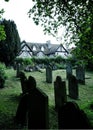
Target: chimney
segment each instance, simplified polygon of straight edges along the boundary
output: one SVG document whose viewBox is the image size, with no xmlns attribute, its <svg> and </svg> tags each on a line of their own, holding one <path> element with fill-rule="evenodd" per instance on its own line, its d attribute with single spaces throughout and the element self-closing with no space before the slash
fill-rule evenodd
<svg viewBox="0 0 93 130">
<path fill-rule="evenodd" d="M 49 49 L 50 47 L 51 49 L 51 41 L 49 40 L 47 41 L 46 42 L 46 43 Z"/>
</svg>

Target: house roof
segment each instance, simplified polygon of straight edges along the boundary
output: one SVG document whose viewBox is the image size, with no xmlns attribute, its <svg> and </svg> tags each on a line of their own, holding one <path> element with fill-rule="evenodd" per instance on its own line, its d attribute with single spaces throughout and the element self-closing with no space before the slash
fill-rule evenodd
<svg viewBox="0 0 93 130">
<path fill-rule="evenodd" d="M 62 52 L 68 54 L 69 53 L 67 49 L 66 51 L 66 48 L 61 44 L 51 44 L 50 42 L 42 43 L 37 43 L 27 42 L 23 41 L 22 43 L 21 52 L 22 50 L 25 46 L 30 50 L 28 51 L 30 51 L 34 54 L 36 55 L 37 53 L 42 52 L 46 55 L 50 55 L 55 53 L 56 52 Z M 43 51 L 42 49 L 43 46 Z M 60 48 L 61 48 L 61 49 L 60 50 Z"/>
</svg>

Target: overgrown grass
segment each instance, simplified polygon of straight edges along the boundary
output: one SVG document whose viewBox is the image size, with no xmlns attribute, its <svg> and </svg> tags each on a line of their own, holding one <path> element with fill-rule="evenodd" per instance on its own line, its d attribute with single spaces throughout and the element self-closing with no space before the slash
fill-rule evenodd
<svg viewBox="0 0 93 130">
<path fill-rule="evenodd" d="M 20 81 L 17 77 L 16 79 L 16 71 L 12 69 L 7 69 L 6 72 L 7 77 L 8 77 L 5 84 L 6 87 L 2 89 L 0 89 L 0 130 L 9 129 L 16 129 L 16 126 L 14 124 L 14 118 L 17 108 L 20 98 L 21 90 L 21 86 Z M 53 80 L 52 84 L 48 83 L 46 83 L 46 77 L 45 70 L 41 70 L 43 71 L 43 73 L 37 72 L 30 72 L 26 73 L 27 78 L 30 75 L 34 76 L 37 82 L 37 87 L 39 87 L 41 89 L 48 95 L 49 99 L 49 117 L 50 129 L 56 129 L 58 128 L 57 117 L 57 113 L 54 108 L 55 107 L 54 98 L 54 82 L 56 78 L 57 75 L 61 76 L 64 81 L 65 79 L 66 83 L 66 88 L 68 85 L 67 79 L 66 81 L 66 75 L 65 70 L 61 70 L 53 71 Z M 84 110 L 86 113 L 89 119 L 93 126 L 93 111 L 90 107 L 90 103 L 91 105 L 93 102 L 93 73 L 87 72 L 86 73 L 86 84 L 84 85 L 79 85 L 79 100 L 74 100 L 75 101 L 79 104 L 80 108 Z M 73 100 L 68 97 L 68 101 L 73 101 Z M 68 94 L 68 87 L 67 92 Z"/>
</svg>

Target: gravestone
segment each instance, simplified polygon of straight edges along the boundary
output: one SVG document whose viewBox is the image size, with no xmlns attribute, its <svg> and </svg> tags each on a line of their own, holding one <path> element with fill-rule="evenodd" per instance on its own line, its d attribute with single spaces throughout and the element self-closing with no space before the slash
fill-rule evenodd
<svg viewBox="0 0 93 130">
<path fill-rule="evenodd" d="M 76 71 L 76 77 L 78 81 L 78 83 L 85 85 L 85 70 L 83 66 L 77 66 Z"/>
<path fill-rule="evenodd" d="M 27 91 L 27 77 L 26 77 L 24 72 L 21 71 L 19 75 L 20 75 L 20 79 L 22 92 L 24 95 Z"/>
<path fill-rule="evenodd" d="M 60 76 L 58 76 L 57 75 L 56 80 L 54 83 L 54 89 L 55 103 L 55 109 L 58 110 L 58 108 L 62 106 L 62 104 L 63 106 L 66 101 L 67 103 L 67 99 L 66 88 L 66 84 L 64 80 L 63 82 Z"/>
<path fill-rule="evenodd" d="M 78 83 L 76 77 L 74 75 L 70 75 L 68 81 L 68 86 L 69 96 L 74 99 L 78 99 L 79 94 L 78 93 Z"/>
<path fill-rule="evenodd" d="M 28 129 L 49 129 L 49 117 L 48 102 L 48 96 L 44 93 L 38 88 L 33 89 L 31 92 L 30 91 L 28 106 L 29 104 L 28 119 Z"/>
<path fill-rule="evenodd" d="M 70 74 L 71 76 L 72 74 L 72 66 L 70 62 L 67 62 L 66 67 L 66 77 L 68 80 Z"/>
<path fill-rule="evenodd" d="M 67 129 L 75 130 L 78 129 L 85 129 L 83 130 L 87 129 L 91 129 L 92 128 L 90 124 L 89 120 L 85 112 L 79 108 L 78 104 L 76 102 L 72 101 L 72 102 L 70 101 L 66 103 L 65 102 L 64 106 L 61 107 L 58 111 L 58 129 L 64 130 Z"/>
<path fill-rule="evenodd" d="M 16 73 L 16 77 L 20 77 L 20 63 L 18 63 L 16 67 L 17 67 Z"/>
<path fill-rule="evenodd" d="M 46 82 L 48 83 L 52 83 L 52 68 L 48 65 L 46 68 Z"/>
<path fill-rule="evenodd" d="M 29 76 L 29 77 L 27 81 L 27 89 L 28 93 L 24 94 L 21 99 L 18 106 L 15 118 L 15 121 L 16 123 L 21 125 L 21 128 L 24 128 L 25 123 L 27 123 L 28 129 L 49 129 L 49 114 L 48 101 L 48 97 L 43 91 L 36 87 L 36 82 L 34 78 L 35 77 Z"/>
</svg>

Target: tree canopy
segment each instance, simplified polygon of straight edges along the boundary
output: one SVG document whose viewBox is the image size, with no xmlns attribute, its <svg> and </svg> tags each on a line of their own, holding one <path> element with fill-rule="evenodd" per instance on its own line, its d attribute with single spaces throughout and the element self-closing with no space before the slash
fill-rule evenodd
<svg viewBox="0 0 93 130">
<path fill-rule="evenodd" d="M 83 24 L 93 10 L 93 1 L 91 0 L 51 0 L 53 1 L 49 0 L 31 0 L 35 3 L 33 7 L 29 11 L 29 18 L 30 16 L 32 17 L 34 21 L 37 25 L 40 24 L 44 27 L 44 30 L 50 32 L 52 30 L 54 30 L 56 32 L 60 26 L 61 27 L 62 25 L 66 25 L 70 27 L 71 28 L 76 28 L 72 30 L 78 29 L 77 30 L 77 31 L 80 30 L 81 24 Z"/>
<path fill-rule="evenodd" d="M 36 25 L 39 25 L 43 26 L 45 32 L 48 33 L 53 34 L 53 36 L 56 36 L 56 33 L 60 27 L 61 29 L 63 25 L 64 26 L 66 27 L 66 31 L 65 36 L 66 38 L 70 37 L 71 34 L 73 34 L 69 42 L 70 44 L 73 43 L 77 46 L 78 51 L 77 51 L 73 54 L 78 54 L 78 58 L 82 57 L 82 59 L 84 58 L 88 60 L 92 60 L 93 56 L 92 57 L 93 51 L 93 40 L 92 36 L 93 32 L 93 0 L 33 0 L 34 5 L 33 6 L 29 11 L 28 13 L 30 18 L 32 18 Z M 81 53 L 82 51 L 82 55 Z"/>
<path fill-rule="evenodd" d="M 11 65 L 9 64 L 13 63 L 14 60 L 18 54 L 20 50 L 21 44 L 19 35 L 17 30 L 16 23 L 15 25 L 14 21 L 8 20 L 8 21 L 4 19 L 4 20 L 1 21 L 0 25 L 3 25 L 4 27 L 4 28 L 6 35 L 6 39 L 5 40 L 1 40 L 0 43 L 0 61 L 4 62 L 6 65 Z"/>
<path fill-rule="evenodd" d="M 5 40 L 6 36 L 4 29 L 4 26 L 2 25 L 0 25 L 0 41 L 3 40 Z M 4 9 L 1 9 L 0 12 L 0 22 L 2 20 L 2 16 L 4 12 Z"/>
<path fill-rule="evenodd" d="M 3 40 L 5 40 L 6 36 L 4 29 L 4 26 L 0 25 L 0 41 Z M 0 9 L 0 22 L 2 20 L 2 16 L 4 12 L 4 9 Z M 5 0 L 5 2 L 8 2 L 10 0 Z"/>
</svg>

